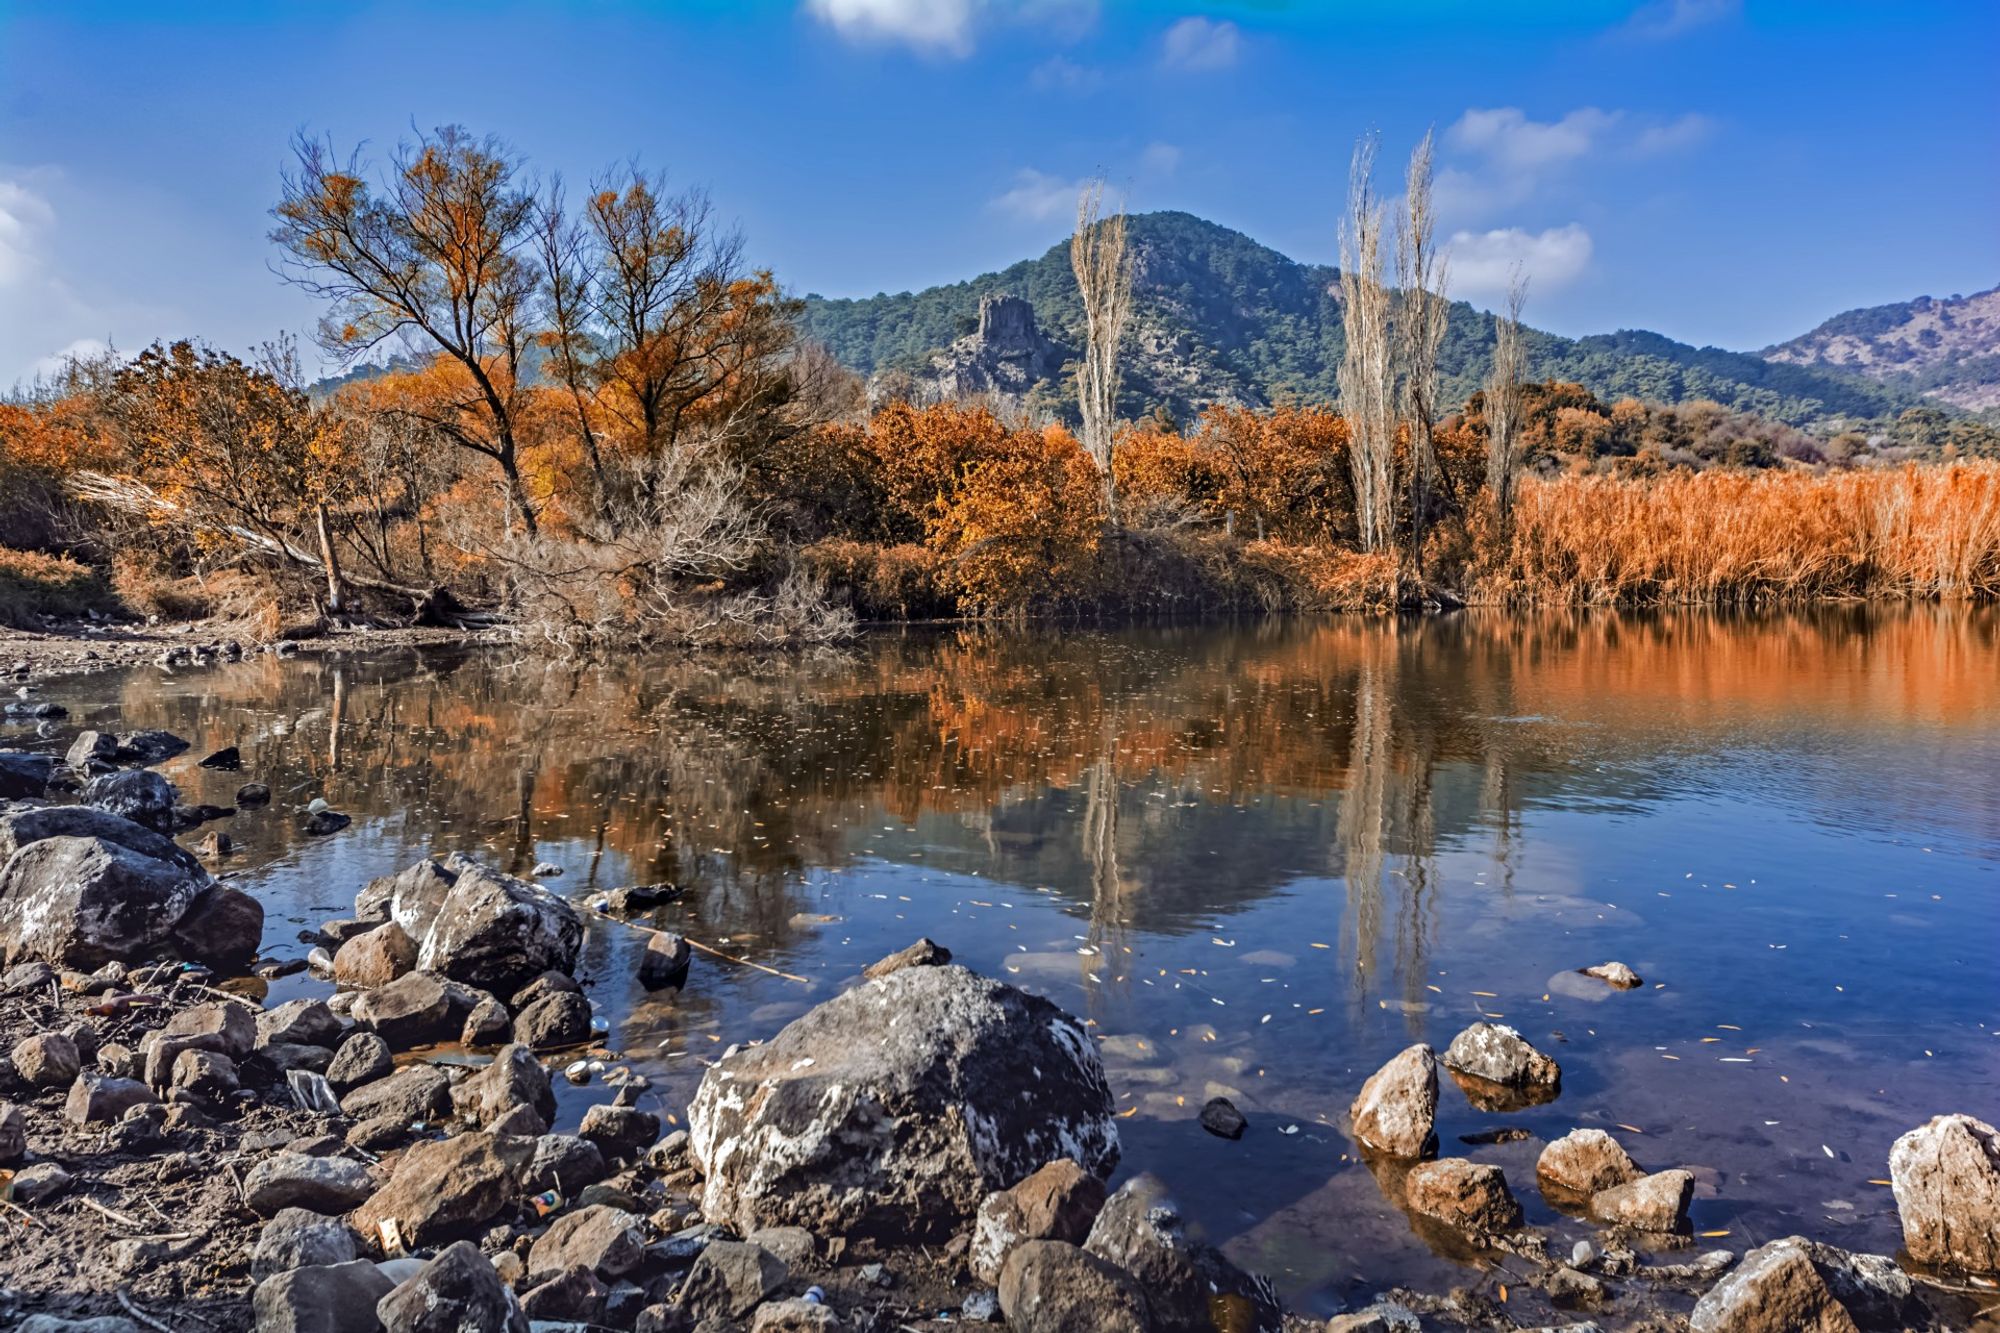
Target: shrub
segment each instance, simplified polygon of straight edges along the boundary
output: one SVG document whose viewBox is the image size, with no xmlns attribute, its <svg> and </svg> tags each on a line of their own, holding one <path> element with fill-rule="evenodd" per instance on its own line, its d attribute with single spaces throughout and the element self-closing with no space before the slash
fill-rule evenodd
<svg viewBox="0 0 2000 1333">
<path fill-rule="evenodd" d="M 116 611 L 116 601 L 101 574 L 71 558 L 0 547 L 0 623 L 15 628 L 34 628 L 42 618 L 78 618 L 92 611 L 107 613 Z"/>
</svg>

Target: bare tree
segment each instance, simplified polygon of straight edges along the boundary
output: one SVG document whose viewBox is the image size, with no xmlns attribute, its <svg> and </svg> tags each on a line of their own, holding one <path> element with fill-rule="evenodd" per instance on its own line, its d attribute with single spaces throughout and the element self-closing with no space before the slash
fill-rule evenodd
<svg viewBox="0 0 2000 1333">
<path fill-rule="evenodd" d="M 1348 423 L 1358 539 L 1363 551 L 1387 551 L 1393 542 L 1391 483 L 1395 428 L 1395 372 L 1383 249 L 1384 211 L 1371 183 L 1377 141 L 1371 135 L 1357 142 L 1351 164 L 1347 214 L 1341 226 L 1340 263 L 1345 349 L 1338 376 L 1342 409 Z"/>
<path fill-rule="evenodd" d="M 1400 307 L 1396 331 L 1402 364 L 1404 412 L 1410 431 L 1411 546 L 1418 573 L 1422 574 L 1423 546 L 1437 473 L 1433 435 L 1438 403 L 1438 357 L 1448 321 L 1448 257 L 1436 248 L 1433 197 L 1434 134 L 1428 131 L 1409 159 L 1404 207 L 1397 219 L 1397 266 Z"/>
<path fill-rule="evenodd" d="M 1485 388 L 1485 414 L 1488 427 L 1487 484 L 1503 534 L 1510 520 L 1521 411 L 1521 384 L 1526 373 L 1525 352 L 1521 335 L 1521 316 L 1527 293 L 1527 277 L 1518 263 L 1510 276 L 1504 314 L 1496 316 L 1495 349 Z"/>
<path fill-rule="evenodd" d="M 280 270 L 288 281 L 333 304 L 319 331 L 323 346 L 350 358 L 393 338 L 413 336 L 430 344 L 469 378 L 470 393 L 441 402 L 430 421 L 457 446 L 492 459 L 501 469 L 508 497 L 530 537 L 536 532 L 536 511 L 521 477 L 518 426 L 524 389 L 521 363 L 539 277 L 529 258 L 535 209 L 532 192 L 515 184 L 519 162 L 498 139 L 477 140 L 461 127 L 449 126 L 399 146 L 378 189 L 371 189 L 358 155 L 338 164 L 329 144 L 301 136 L 294 141 L 296 168 L 284 174 L 272 238 L 288 255 Z"/>
<path fill-rule="evenodd" d="M 1107 218 L 1102 214 L 1104 182 L 1100 178 L 1086 186 L 1079 196 L 1077 225 L 1071 241 L 1071 261 L 1085 315 L 1085 348 L 1078 372 L 1078 393 L 1083 445 L 1101 472 L 1107 519 L 1116 522 L 1115 480 L 1112 467 L 1116 402 L 1120 378 L 1119 349 L 1130 308 L 1131 270 L 1127 246 L 1127 217 L 1123 207 Z"/>
</svg>

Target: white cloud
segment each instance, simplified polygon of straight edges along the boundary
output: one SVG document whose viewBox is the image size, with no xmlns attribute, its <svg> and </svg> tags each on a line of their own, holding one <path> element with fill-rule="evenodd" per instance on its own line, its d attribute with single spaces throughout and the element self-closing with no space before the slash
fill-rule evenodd
<svg viewBox="0 0 2000 1333">
<path fill-rule="evenodd" d="M 1503 170 L 1536 171 L 1583 157 L 1595 150 L 1623 117 L 1621 112 L 1607 112 L 1594 107 L 1580 108 L 1553 122 L 1534 122 L 1518 107 L 1468 109 L 1445 133 L 1447 147 L 1483 158 Z"/>
<path fill-rule="evenodd" d="M 1567 285 L 1587 271 L 1594 247 L 1590 234 L 1582 225 L 1574 223 L 1533 233 L 1520 228 L 1456 232 L 1447 243 L 1453 296 L 1476 300 L 1502 296 L 1517 265 L 1527 274 L 1533 292 L 1549 292 Z"/>
<path fill-rule="evenodd" d="M 54 213 L 46 198 L 21 181 L 0 178 L 0 287 L 14 287 L 26 282 L 39 273 L 44 237 L 54 224 Z"/>
<path fill-rule="evenodd" d="M 1024 168 L 1016 174 L 1014 185 L 990 201 L 990 208 L 1025 221 L 1048 221 L 1074 212 L 1083 181 L 1063 178 L 1031 168 Z"/>
<path fill-rule="evenodd" d="M 925 54 L 963 58 L 973 52 L 980 30 L 990 22 L 1008 22 L 1038 27 L 1066 40 L 1081 35 L 1096 20 L 1097 0 L 803 0 L 803 11 L 826 24 L 848 40 L 866 43 L 901 43 Z"/>
<path fill-rule="evenodd" d="M 1640 6 L 1617 31 L 1621 35 L 1648 40 L 1659 40 L 1677 37 L 1688 31 L 1733 17 L 1742 10 L 1741 0 L 1654 0 Z"/>
<path fill-rule="evenodd" d="M 1226 20 L 1213 20 L 1200 16 L 1189 16 L 1178 21 L 1167 29 L 1162 41 L 1162 62 L 1167 68 L 1195 72 L 1219 70 L 1233 66 L 1241 54 L 1241 34 L 1236 24 Z"/>
<path fill-rule="evenodd" d="M 111 350 L 110 344 L 99 338 L 86 337 L 73 340 L 59 350 L 35 361 L 31 368 L 31 376 L 42 376 L 53 375 L 62 370 L 71 359 L 88 361 Z"/>
<path fill-rule="evenodd" d="M 975 0 L 805 0 L 805 10 L 850 40 L 876 42 L 902 42 L 922 51 L 962 57 L 971 53 Z"/>
</svg>

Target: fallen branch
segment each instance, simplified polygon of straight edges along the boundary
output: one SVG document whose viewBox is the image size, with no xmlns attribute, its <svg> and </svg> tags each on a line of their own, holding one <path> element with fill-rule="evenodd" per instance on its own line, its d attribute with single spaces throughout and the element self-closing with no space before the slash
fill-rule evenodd
<svg viewBox="0 0 2000 1333">
<path fill-rule="evenodd" d="M 170 1327 L 146 1314 L 136 1306 L 124 1290 L 121 1289 L 115 1293 L 119 1303 L 135 1321 L 159 1333 L 174 1333 Z"/>
</svg>

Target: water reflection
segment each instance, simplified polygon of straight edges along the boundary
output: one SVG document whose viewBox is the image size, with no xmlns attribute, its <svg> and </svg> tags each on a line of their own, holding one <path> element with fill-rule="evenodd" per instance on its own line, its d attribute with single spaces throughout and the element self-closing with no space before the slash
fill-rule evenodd
<svg viewBox="0 0 2000 1333">
<path fill-rule="evenodd" d="M 677 1109 L 712 1041 L 766 1035 L 887 949 L 931 933 L 972 965 L 1042 989 L 1096 1023 L 1123 1102 L 1129 1165 L 1166 1169 L 1198 1217 L 1299 1292 L 1331 1292 L 1351 1272 L 1421 1277 L 1428 1262 L 1336 1128 L 1359 1079 L 1396 1048 L 1494 1013 L 1554 1047 L 1566 1068 L 1562 1101 L 1508 1118 L 1548 1137 L 1581 1123 L 1645 1125 L 1648 1164 L 1710 1163 L 1733 1225 L 1793 1229 L 1831 1213 L 1873 1245 L 1894 1245 L 1886 1202 L 1866 1187 L 1895 1131 L 1935 1111 L 1991 1105 L 2000 1085 L 1989 1021 L 2000 843 L 1996 617 L 1990 609 L 1851 609 L 1762 617 L 1489 616 L 1139 630 L 907 633 L 800 660 L 650 659 L 579 668 L 486 651 L 246 662 L 179 677 L 148 670 L 61 685 L 77 725 L 165 726 L 196 741 L 166 772 L 194 799 L 224 802 L 240 780 L 269 782 L 273 808 L 234 820 L 238 871 L 271 909 L 267 948 L 302 952 L 293 931 L 346 909 L 358 884 L 431 850 L 476 850 L 518 874 L 552 861 L 568 894 L 665 881 L 688 889 L 655 917 L 715 947 L 809 979 L 809 986 L 714 964 L 680 997 L 648 996 L 630 980 L 636 936 L 611 926 L 592 931 L 584 960 L 627 1048 L 659 1064 L 662 1109 Z M 1616 999 L 1563 978 L 1614 956 L 1670 984 Z M 1192 1116 L 1218 1090 L 1253 1115 L 1242 1145 L 1206 1141 Z M 347 834 L 308 842 L 294 814 L 316 795 L 357 816 Z M 1534 1142 L 1478 1146 L 1530 1195 Z M 1449 1089 L 1445 1141 L 1494 1123 Z M 243 748 L 243 774 L 208 773 L 193 760 L 227 743 Z"/>
</svg>

